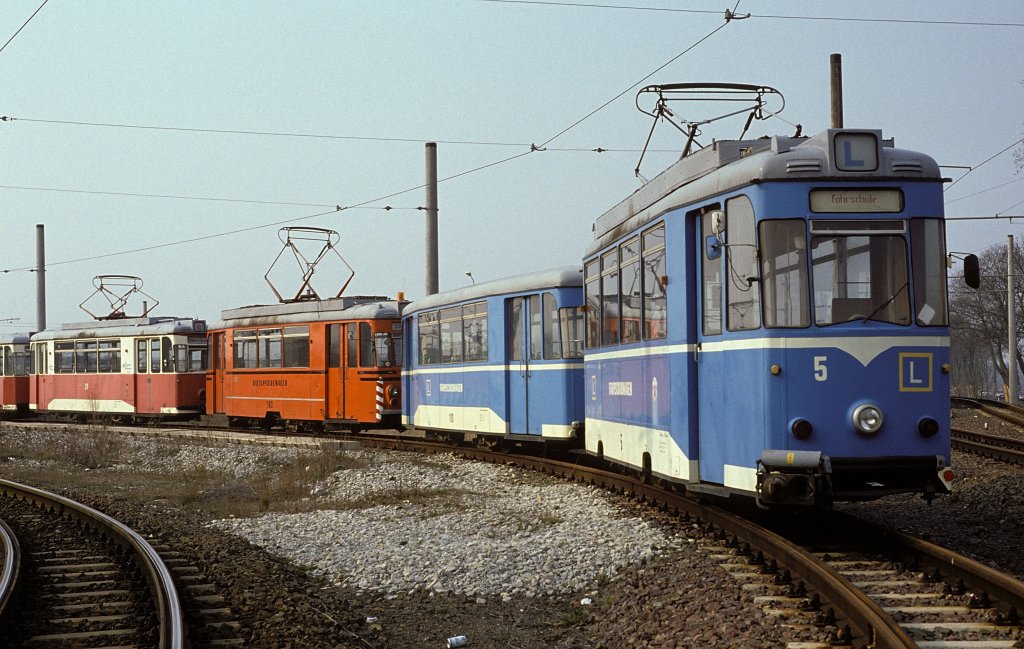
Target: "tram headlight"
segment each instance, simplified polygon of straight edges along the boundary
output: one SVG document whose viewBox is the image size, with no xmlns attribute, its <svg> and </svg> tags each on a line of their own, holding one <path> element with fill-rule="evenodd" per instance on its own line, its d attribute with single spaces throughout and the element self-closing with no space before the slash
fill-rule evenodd
<svg viewBox="0 0 1024 649">
<path fill-rule="evenodd" d="M 388 388 L 388 393 L 389 401 L 393 403 L 398 399 L 400 392 L 399 388 L 393 385 Z"/>
<path fill-rule="evenodd" d="M 855 409 L 852 416 L 852 422 L 856 430 L 860 433 L 866 435 L 871 435 L 877 432 L 882 425 L 884 417 L 881 411 L 877 406 L 870 404 L 862 404 Z"/>
</svg>

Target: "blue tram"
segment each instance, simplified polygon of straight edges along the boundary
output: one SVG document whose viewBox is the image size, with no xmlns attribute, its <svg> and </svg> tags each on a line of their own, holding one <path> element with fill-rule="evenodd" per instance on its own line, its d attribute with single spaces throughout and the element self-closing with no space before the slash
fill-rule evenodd
<svg viewBox="0 0 1024 649">
<path fill-rule="evenodd" d="M 950 486 L 949 353 L 942 181 L 936 161 L 920 153 L 898 149 L 877 130 L 830 130 L 812 138 L 779 137 L 742 141 L 721 141 L 683 158 L 594 222 L 595 239 L 584 257 L 586 353 L 584 359 L 586 451 L 658 479 L 686 483 L 691 490 L 754 495 L 762 506 L 825 504 L 901 492 L 946 493 Z"/>
<path fill-rule="evenodd" d="M 441 430 L 461 436 L 464 441 L 488 445 L 533 441 L 577 444 L 583 417 L 581 398 L 583 362 L 582 272 L 578 267 L 542 271 L 508 279 L 496 280 L 426 297 L 408 305 L 403 314 L 406 348 L 402 382 L 403 389 L 402 416 L 404 426 L 425 431 Z"/>
</svg>

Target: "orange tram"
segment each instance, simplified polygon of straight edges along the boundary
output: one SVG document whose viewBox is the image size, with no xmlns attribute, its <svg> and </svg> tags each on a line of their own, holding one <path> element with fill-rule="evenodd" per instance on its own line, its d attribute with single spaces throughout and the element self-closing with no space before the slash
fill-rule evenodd
<svg viewBox="0 0 1024 649">
<path fill-rule="evenodd" d="M 402 361 L 401 309 L 407 302 L 383 297 L 339 297 L 331 299 L 244 307 L 222 311 L 222 320 L 209 326 L 210 363 L 206 376 L 206 423 L 214 425 L 250 425 L 267 429 L 278 426 L 294 431 L 397 426 L 401 412 L 400 377 Z"/>
</svg>

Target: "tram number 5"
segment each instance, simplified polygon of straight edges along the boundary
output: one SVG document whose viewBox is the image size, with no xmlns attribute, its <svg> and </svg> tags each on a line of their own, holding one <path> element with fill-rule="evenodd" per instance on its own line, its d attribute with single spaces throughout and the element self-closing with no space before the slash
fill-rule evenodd
<svg viewBox="0 0 1024 649">
<path fill-rule="evenodd" d="M 827 360 L 827 356 L 814 356 L 814 377 L 816 381 L 821 382 L 827 381 L 828 375 L 828 369 L 826 365 Z"/>
</svg>

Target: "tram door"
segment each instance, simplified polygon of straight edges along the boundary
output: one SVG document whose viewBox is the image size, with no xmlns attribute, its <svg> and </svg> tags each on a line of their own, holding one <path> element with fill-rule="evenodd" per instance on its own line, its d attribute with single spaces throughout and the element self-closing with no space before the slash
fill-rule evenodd
<svg viewBox="0 0 1024 649">
<path fill-rule="evenodd" d="M 135 375 L 136 413 L 146 413 L 151 412 L 151 379 L 149 373 L 149 339 L 136 339 L 136 366 Z M 153 341 L 159 351 L 159 338 Z M 156 371 L 160 371 L 158 365 Z"/>
<path fill-rule="evenodd" d="M 513 298 L 507 302 L 508 361 L 507 368 L 509 434 L 541 434 L 541 417 L 530 417 L 531 410 L 535 410 L 535 403 L 544 398 L 542 393 L 530 393 L 535 373 L 532 364 L 541 359 L 543 351 L 541 337 L 541 303 L 540 294 Z"/>
<path fill-rule="evenodd" d="M 698 441 L 699 477 L 701 481 L 724 484 L 725 459 L 722 451 L 727 445 L 726 414 L 730 408 L 726 398 L 731 392 L 727 377 L 733 376 L 723 360 L 728 357 L 721 352 L 723 328 L 723 269 L 725 248 L 714 231 L 724 225 L 724 215 L 708 208 L 700 218 L 696 252 L 699 290 L 689 292 L 697 297 L 698 303 L 692 311 L 697 317 L 696 329 L 697 335 L 696 366 L 697 382 L 696 403 L 698 409 L 699 427 Z"/>
<path fill-rule="evenodd" d="M 345 373 L 343 347 L 347 336 L 346 327 L 354 325 L 345 325 L 337 323 L 327 325 L 326 330 L 327 348 L 325 356 L 327 361 L 325 399 L 325 418 L 332 419 L 344 418 L 345 408 Z"/>
<path fill-rule="evenodd" d="M 226 364 L 225 359 L 225 336 L 223 332 L 218 332 L 212 335 L 211 346 L 211 367 L 207 375 L 212 377 L 212 383 L 207 392 L 207 399 L 212 399 L 213 410 L 209 412 L 224 413 L 224 384 Z"/>
</svg>

